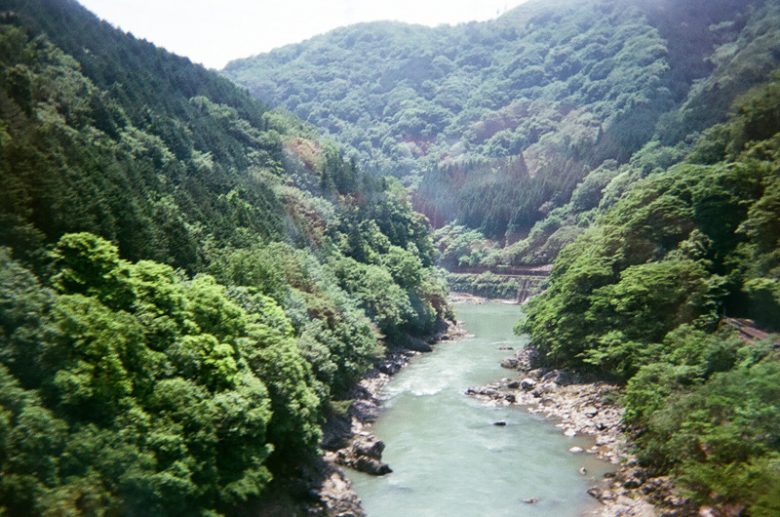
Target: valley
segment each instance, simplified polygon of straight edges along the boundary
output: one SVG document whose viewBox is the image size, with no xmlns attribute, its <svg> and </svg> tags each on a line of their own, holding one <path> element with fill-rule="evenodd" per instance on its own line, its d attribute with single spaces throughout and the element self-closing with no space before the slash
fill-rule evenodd
<svg viewBox="0 0 780 517">
<path fill-rule="evenodd" d="M 257 55 L 251 47 L 220 71 L 205 68 L 100 19 L 74 0 L 0 0 L 0 515 L 304 515 L 630 515 L 770 517 L 780 510 L 780 0 L 530 0 L 488 21 L 431 27 L 384 20 L 350 25 Z"/>
</svg>

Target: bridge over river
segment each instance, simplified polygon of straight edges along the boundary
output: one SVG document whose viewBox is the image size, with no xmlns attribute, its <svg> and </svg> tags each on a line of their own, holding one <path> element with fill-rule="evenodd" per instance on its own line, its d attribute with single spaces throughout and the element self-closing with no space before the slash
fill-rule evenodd
<svg viewBox="0 0 780 517">
<path fill-rule="evenodd" d="M 448 281 L 452 291 L 466 293 L 493 298 L 514 298 L 518 303 L 522 303 L 532 296 L 540 292 L 552 268 L 552 265 L 517 265 L 513 266 L 499 265 L 497 266 L 467 266 L 452 268 L 448 273 Z"/>
</svg>

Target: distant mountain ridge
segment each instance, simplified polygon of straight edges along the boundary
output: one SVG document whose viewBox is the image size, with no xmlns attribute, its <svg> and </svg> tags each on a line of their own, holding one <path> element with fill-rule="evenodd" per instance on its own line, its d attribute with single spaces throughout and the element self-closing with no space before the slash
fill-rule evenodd
<svg viewBox="0 0 780 517">
<path fill-rule="evenodd" d="M 780 360 L 776 334 L 780 329 L 780 1 L 593 1 L 526 4 L 496 21 L 433 29 L 385 24 L 348 28 L 230 66 L 224 72 L 259 96 L 285 105 L 351 146 L 360 163 L 401 176 L 414 193 L 415 202 L 439 228 L 435 233 L 440 263 L 456 271 L 475 271 L 451 284 L 462 290 L 500 292 L 511 285 L 490 274 L 512 264 L 554 263 L 543 291 L 526 304 L 515 331 L 529 334 L 533 372 L 567 368 L 619 384 L 613 394 L 625 410 L 622 421 L 637 459 L 628 484 L 619 474 L 605 496 L 610 500 L 632 485 L 668 515 L 780 516 Z M 733 317 L 754 331 L 749 338 L 736 331 Z"/>
<path fill-rule="evenodd" d="M 722 119 L 735 96 L 762 81 L 779 62 L 778 27 L 760 26 L 776 12 L 775 0 L 660 1 L 638 0 L 528 2 L 492 21 L 433 28 L 382 22 L 347 27 L 260 55 L 231 62 L 222 72 L 261 100 L 284 106 L 344 144 L 366 170 L 397 175 L 415 191 L 415 205 L 437 226 L 456 221 L 510 243 L 527 236 L 532 227 L 555 209 L 566 206 L 578 185 L 601 166 L 621 165 L 648 142 L 661 138 L 667 143 L 683 141 L 686 136 Z M 729 56 L 749 40 L 762 43 L 752 56 L 753 70 L 737 78 L 712 75 L 729 70 Z M 560 244 L 551 243 L 545 261 L 556 254 Z M 673 117 L 683 117 L 671 132 L 669 122 Z M 714 77 L 720 90 L 706 89 Z"/>
</svg>

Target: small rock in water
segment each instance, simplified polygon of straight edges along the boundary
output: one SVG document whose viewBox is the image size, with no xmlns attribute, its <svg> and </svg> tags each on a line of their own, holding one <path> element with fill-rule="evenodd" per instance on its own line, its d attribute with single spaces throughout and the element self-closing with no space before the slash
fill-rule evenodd
<svg viewBox="0 0 780 517">
<path fill-rule="evenodd" d="M 567 429 L 564 433 L 564 435 L 568 437 L 572 437 L 576 436 L 577 432 L 573 429 Z"/>
<path fill-rule="evenodd" d="M 583 448 L 576 446 L 569 448 L 569 452 L 577 454 L 580 453 L 584 452 Z"/>
<path fill-rule="evenodd" d="M 590 496 L 600 500 L 602 495 L 603 491 L 601 488 L 597 487 L 592 487 L 587 490 L 587 492 Z"/>
<path fill-rule="evenodd" d="M 584 467 L 580 467 L 578 470 L 578 472 L 579 474 L 584 476 L 587 475 L 588 472 L 586 468 Z"/>
<path fill-rule="evenodd" d="M 506 421 L 497 421 L 492 424 L 495 426 L 497 426 L 502 427 L 507 425 Z"/>
<path fill-rule="evenodd" d="M 528 498 L 523 500 L 524 503 L 529 504 L 535 504 L 539 502 L 539 499 L 535 497 L 531 497 L 533 498 Z"/>
</svg>

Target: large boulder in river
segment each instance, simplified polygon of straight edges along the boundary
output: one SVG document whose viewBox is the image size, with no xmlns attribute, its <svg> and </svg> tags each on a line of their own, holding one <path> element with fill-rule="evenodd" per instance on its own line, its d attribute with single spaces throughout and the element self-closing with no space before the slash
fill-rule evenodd
<svg viewBox="0 0 780 517">
<path fill-rule="evenodd" d="M 349 448 L 342 449 L 337 452 L 334 459 L 336 463 L 353 468 L 358 471 L 373 475 L 381 476 L 392 472 L 391 468 L 380 460 L 385 447 L 384 442 L 369 434 L 364 434 L 356 437 Z"/>
<path fill-rule="evenodd" d="M 369 436 L 367 437 L 356 440 L 353 445 L 353 451 L 356 456 L 363 456 L 376 459 L 380 459 L 385 448 L 385 443 L 373 436 Z"/>
<path fill-rule="evenodd" d="M 380 476 L 388 474 L 392 472 L 392 469 L 386 464 L 378 460 L 371 458 L 361 456 L 352 464 L 353 468 L 361 472 L 376 476 Z"/>
</svg>

